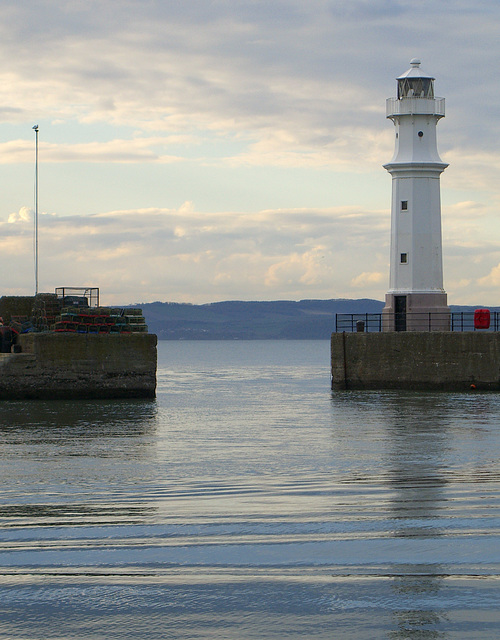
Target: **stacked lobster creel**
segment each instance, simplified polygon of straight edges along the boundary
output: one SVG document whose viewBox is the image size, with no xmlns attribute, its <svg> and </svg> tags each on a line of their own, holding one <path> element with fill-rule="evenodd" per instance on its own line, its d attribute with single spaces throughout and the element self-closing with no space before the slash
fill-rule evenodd
<svg viewBox="0 0 500 640">
<path fill-rule="evenodd" d="M 35 298 L 32 313 L 32 319 L 33 329 L 38 332 L 51 331 L 61 312 L 61 302 L 55 294 L 38 294 Z"/>
<path fill-rule="evenodd" d="M 11 328 L 19 334 L 24 333 L 32 332 L 34 329 L 32 322 L 28 316 L 12 316 L 10 323 Z"/>
<path fill-rule="evenodd" d="M 74 306 L 70 306 L 61 308 L 61 312 L 52 329 L 57 332 L 64 332 L 94 334 L 104 334 L 147 333 L 148 329 L 141 309 L 133 308 L 91 307 L 85 308 Z"/>
</svg>

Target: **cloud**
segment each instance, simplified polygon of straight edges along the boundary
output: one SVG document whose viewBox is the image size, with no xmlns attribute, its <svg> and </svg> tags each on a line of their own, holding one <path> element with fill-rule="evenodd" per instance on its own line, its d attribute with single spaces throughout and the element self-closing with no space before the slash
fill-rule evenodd
<svg viewBox="0 0 500 640">
<path fill-rule="evenodd" d="M 429 62 L 440 83 L 448 80 L 449 104 L 466 111 L 460 120 L 451 118 L 443 125 L 457 145 L 448 144 L 444 151 L 452 159 L 469 156 L 480 175 L 489 158 L 477 154 L 479 143 L 492 140 L 491 131 L 475 126 L 475 136 L 468 136 L 461 125 L 464 115 L 479 122 L 486 104 L 498 104 L 499 90 L 488 82 L 489 91 L 478 104 L 468 106 L 462 98 L 463 77 L 473 78 L 476 86 L 487 82 L 481 50 L 471 46 L 462 54 L 464 44 L 494 37 L 482 21 L 480 34 L 476 22 L 483 13 L 500 14 L 485 3 L 459 2 L 460 10 L 439 9 L 429 0 L 420 3 L 417 14 L 439 15 L 439 19 L 408 30 L 408 15 L 414 16 L 416 8 L 407 1 L 370 2 L 363 0 L 348 2 L 313 0 L 306 5 L 298 0 L 274 2 L 272 7 L 239 1 L 210 3 L 187 0 L 179 8 L 176 3 L 120 3 L 117 21 L 114 2 L 42 2 L 37 12 L 26 2 L 8 0 L 0 33 L 0 58 L 3 62 L 2 85 L 6 120 L 22 122 L 30 113 L 57 122 L 102 123 L 115 128 L 129 127 L 138 131 L 198 133 L 198 140 L 235 135 L 249 146 L 231 159 L 237 162 L 284 166 L 379 166 L 390 153 L 391 128 L 383 122 L 385 98 L 395 92 L 394 76 L 402 72 L 411 55 L 405 49 L 425 46 Z M 122 162 L 173 161 L 178 155 L 154 151 L 153 137 L 142 140 L 116 138 L 103 143 L 53 143 L 58 149 L 47 145 L 47 159 Z M 447 32 L 447 49 L 457 64 L 451 68 L 433 40 L 436 31 Z M 395 56 L 392 38 L 403 29 L 407 31 L 404 48 Z M 357 35 L 359 29 L 363 31 L 362 46 Z M 384 37 L 390 28 L 394 36 Z"/>
<path fill-rule="evenodd" d="M 8 0 L 0 40 L 0 59 L 4 60 L 2 79 L 4 103 L 11 107 L 3 116 L 19 121 L 34 113 L 53 120 L 130 127 L 143 131 L 222 132 L 226 135 L 245 135 L 250 146 L 249 157 L 264 151 L 267 161 L 286 162 L 280 152 L 301 147 L 306 162 L 329 163 L 340 153 L 340 162 L 380 162 L 388 145 L 390 127 L 383 124 L 385 98 L 396 90 L 392 76 L 402 72 L 411 55 L 401 52 L 396 58 L 391 40 L 380 36 L 388 23 L 396 33 L 416 9 L 407 2 L 311 2 L 306 6 L 300 1 L 276 2 L 270 10 L 262 3 L 231 2 L 205 3 L 186 0 L 179 9 L 175 3 L 120 3 L 117 21 L 113 1 L 76 3 L 44 2 L 36 13 L 28 3 Z M 457 47 L 475 36 L 469 29 L 446 29 L 448 25 L 480 14 L 462 2 L 462 12 L 438 11 L 429 0 L 421 3 L 420 12 L 440 13 L 440 29 L 448 33 L 448 47 L 452 47 L 457 32 Z M 474 71 L 480 83 L 483 72 L 476 52 L 456 65 L 461 75 Z M 124 148 L 113 152 L 112 145 L 121 146 L 118 137 L 101 156 L 110 159 L 127 157 Z M 140 161 L 150 158 L 143 147 L 143 153 L 131 139 L 130 161 Z M 422 28 L 431 43 L 436 25 L 426 21 Z M 444 64 L 431 45 L 428 64 Z M 450 78 L 450 89 L 464 83 L 453 81 L 454 68 L 439 75 Z M 417 29 L 406 44 L 420 43 Z M 363 46 L 358 46 L 357 29 L 363 29 Z M 469 137 L 467 153 L 477 147 Z M 490 84 L 489 97 L 497 92 Z M 85 159 L 85 147 L 78 150 Z M 490 137 L 485 130 L 480 139 Z"/>
<path fill-rule="evenodd" d="M 453 188 L 462 189 L 496 191 L 496 186 L 500 169 L 500 157 L 497 151 L 491 151 L 486 148 L 465 148 L 456 146 L 454 149 L 450 149 L 445 155 L 446 161 L 450 163 L 452 170 L 446 172 L 446 182 Z"/>
<path fill-rule="evenodd" d="M 167 148 L 172 144 L 179 144 L 179 136 L 161 138 L 157 137 L 125 139 L 117 139 L 105 142 L 91 142 L 75 144 L 58 144 L 43 142 L 39 142 L 39 157 L 45 163 L 89 162 L 108 163 L 146 163 L 155 162 L 164 163 L 181 162 L 182 158 L 161 153 L 157 150 Z M 25 140 L 15 140 L 0 144 L 0 164 L 10 164 L 18 162 L 33 162 L 33 143 Z"/>
<path fill-rule="evenodd" d="M 351 285 L 354 287 L 366 287 L 372 285 L 376 285 L 384 281 L 386 274 L 379 272 L 364 272 L 354 277 L 351 281 Z"/>
<path fill-rule="evenodd" d="M 346 256 L 352 255 L 352 247 L 342 241 L 347 227 L 356 238 L 358 263 L 364 263 L 366 245 L 381 245 L 382 228 L 373 229 L 373 214 L 346 208 L 319 210 L 270 210 L 253 213 L 229 212 L 208 213 L 198 210 L 189 201 L 176 209 L 150 209 L 113 211 L 87 216 L 61 216 L 41 214 L 39 228 L 40 279 L 46 291 L 67 284 L 60 279 L 100 287 L 107 299 L 123 303 L 126 290 L 133 291 L 137 300 L 210 301 L 232 298 L 249 299 L 299 297 L 306 291 L 310 297 L 333 297 L 346 294 L 344 280 L 349 281 L 350 266 Z M 30 273 L 31 229 L 22 224 L 23 210 L 14 223 L 0 223 L 0 250 L 15 246 L 18 253 L 14 262 L 9 258 L 10 270 L 20 270 L 26 280 L 23 290 L 29 289 Z"/>
<path fill-rule="evenodd" d="M 319 285 L 328 286 L 328 280 L 332 278 L 331 269 L 325 262 L 326 247 L 320 246 L 311 250 L 307 250 L 301 253 L 296 252 L 275 261 L 269 266 L 266 272 L 264 280 L 264 285 L 272 289 L 279 287 L 287 289 L 291 286 L 295 288 L 299 285 L 311 286 L 315 286 Z"/>
<path fill-rule="evenodd" d="M 191 201 L 174 209 L 151 208 L 109 211 L 91 215 L 63 216 L 41 213 L 39 228 L 40 285 L 43 290 L 50 291 L 59 286 L 99 286 L 105 304 L 124 304 L 129 302 L 163 300 L 167 301 L 204 302 L 232 299 L 285 299 L 353 297 L 383 298 L 388 286 L 389 258 L 389 212 L 367 211 L 353 207 L 333 207 L 322 209 L 287 209 L 250 212 L 208 212 L 198 210 Z M 465 239 L 457 233 L 456 242 L 445 245 L 445 284 L 452 303 L 494 304 L 500 278 L 500 243 L 490 243 L 489 251 L 484 251 L 480 240 Z M 30 293 L 33 271 L 32 261 L 33 243 L 29 208 L 23 208 L 8 221 L 0 224 L 0 269 L 13 274 L 9 284 L 23 294 Z"/>
<path fill-rule="evenodd" d="M 486 216 L 489 212 L 488 208 L 485 203 L 469 200 L 463 201 L 456 202 L 443 208 L 442 216 L 446 223 L 447 219 L 451 221 L 460 218 L 470 220 L 474 220 L 481 217 Z"/>
<path fill-rule="evenodd" d="M 478 279 L 477 282 L 481 287 L 486 288 L 497 288 L 500 284 L 500 263 L 491 269 L 487 276 Z"/>
<path fill-rule="evenodd" d="M 17 212 L 11 213 L 8 218 L 8 223 L 10 224 L 30 222 L 33 218 L 33 210 L 27 207 L 23 207 Z"/>
</svg>

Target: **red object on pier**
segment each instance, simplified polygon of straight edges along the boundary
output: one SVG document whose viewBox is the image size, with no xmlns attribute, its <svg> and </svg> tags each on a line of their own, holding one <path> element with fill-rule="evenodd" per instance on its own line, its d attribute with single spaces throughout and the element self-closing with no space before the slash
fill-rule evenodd
<svg viewBox="0 0 500 640">
<path fill-rule="evenodd" d="M 474 312 L 474 329 L 488 329 L 490 326 L 490 309 L 476 309 Z"/>
</svg>

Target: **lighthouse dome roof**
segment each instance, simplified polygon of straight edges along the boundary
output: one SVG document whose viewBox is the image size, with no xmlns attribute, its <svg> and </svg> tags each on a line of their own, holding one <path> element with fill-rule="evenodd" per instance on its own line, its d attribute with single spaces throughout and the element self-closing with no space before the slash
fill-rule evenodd
<svg viewBox="0 0 500 640">
<path fill-rule="evenodd" d="M 434 80 L 434 77 L 424 72 L 420 67 L 421 61 L 417 58 L 413 58 L 410 62 L 411 67 L 404 73 L 397 78 L 397 80 L 409 78 L 424 78 Z"/>
</svg>

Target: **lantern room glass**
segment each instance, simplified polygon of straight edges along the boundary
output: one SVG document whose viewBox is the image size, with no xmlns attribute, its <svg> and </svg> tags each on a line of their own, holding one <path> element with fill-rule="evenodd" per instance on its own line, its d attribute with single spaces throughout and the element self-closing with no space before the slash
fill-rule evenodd
<svg viewBox="0 0 500 640">
<path fill-rule="evenodd" d="M 408 78 L 402 78 L 398 80 L 398 99 L 407 98 L 434 98 L 434 78 L 413 77 Z"/>
</svg>

